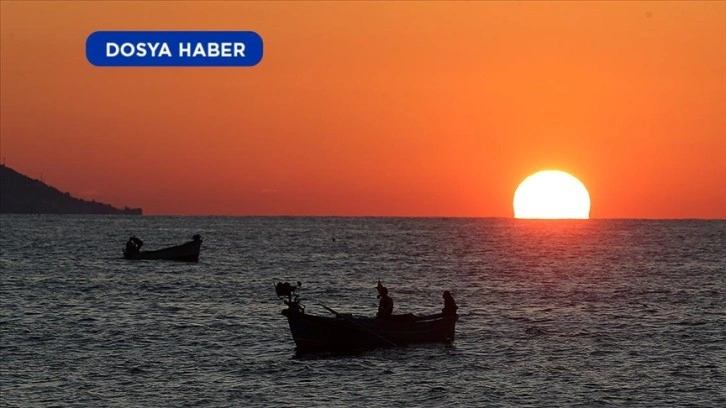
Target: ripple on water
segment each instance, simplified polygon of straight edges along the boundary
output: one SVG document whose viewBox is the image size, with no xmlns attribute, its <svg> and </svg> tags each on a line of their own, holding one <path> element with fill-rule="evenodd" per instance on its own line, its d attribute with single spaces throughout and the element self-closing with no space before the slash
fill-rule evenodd
<svg viewBox="0 0 726 408">
<path fill-rule="evenodd" d="M 693 221 L 604 221 L 541 224 L 491 219 L 260 218 L 151 217 L 28 217 L 4 215 L 0 220 L 4 238 L 0 255 L 0 344 L 1 406 L 286 406 L 294 404 L 312 406 L 724 406 L 726 292 L 723 281 L 726 223 Z M 462 309 L 454 344 L 373 350 L 353 355 L 295 355 L 293 342 L 271 285 L 277 280 L 301 281 L 308 313 L 327 314 L 317 303 L 359 314 L 373 314 L 376 304 L 374 285 L 379 278 L 386 282 L 401 312 L 430 313 L 441 309 L 441 291 L 450 289 Z M 149 248 L 175 243 L 196 231 L 206 237 L 199 265 L 119 260 L 121 245 L 130 232 L 143 235 Z M 78 259 L 79 252 L 98 256 Z"/>
</svg>

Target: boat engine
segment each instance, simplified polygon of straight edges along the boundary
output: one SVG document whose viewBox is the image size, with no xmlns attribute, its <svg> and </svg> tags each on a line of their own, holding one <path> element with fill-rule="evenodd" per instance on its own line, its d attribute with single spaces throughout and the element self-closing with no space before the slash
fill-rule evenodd
<svg viewBox="0 0 726 408">
<path fill-rule="evenodd" d="M 277 296 L 289 307 L 281 312 L 284 316 L 290 313 L 294 313 L 303 314 L 305 307 L 300 304 L 299 294 L 295 293 L 301 286 L 301 282 L 299 280 L 296 287 L 288 282 L 276 282 L 275 289 Z"/>
</svg>

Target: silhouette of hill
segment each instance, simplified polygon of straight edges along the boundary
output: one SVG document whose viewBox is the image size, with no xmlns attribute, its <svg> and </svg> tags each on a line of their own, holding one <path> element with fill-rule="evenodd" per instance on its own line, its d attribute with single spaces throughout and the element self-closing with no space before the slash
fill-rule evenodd
<svg viewBox="0 0 726 408">
<path fill-rule="evenodd" d="M 68 193 L 64 193 L 38 180 L 32 179 L 4 165 L 0 165 L 0 213 L 39 214 L 119 214 L 142 215 L 142 208 L 130 208 L 118 209 L 108 204 L 93 201 L 89 201 L 73 197 Z"/>
</svg>

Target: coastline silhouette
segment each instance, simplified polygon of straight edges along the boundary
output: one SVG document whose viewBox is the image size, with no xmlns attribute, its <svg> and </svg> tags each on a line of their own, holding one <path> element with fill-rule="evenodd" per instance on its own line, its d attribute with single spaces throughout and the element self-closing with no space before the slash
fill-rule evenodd
<svg viewBox="0 0 726 408">
<path fill-rule="evenodd" d="M 74 197 L 68 192 L 64 193 L 40 180 L 32 179 L 18 172 L 3 164 L 0 168 L 0 213 L 33 214 L 109 214 L 142 215 L 142 208 L 130 208 L 126 207 L 122 209 L 117 208 L 105 203 L 86 200 Z"/>
</svg>

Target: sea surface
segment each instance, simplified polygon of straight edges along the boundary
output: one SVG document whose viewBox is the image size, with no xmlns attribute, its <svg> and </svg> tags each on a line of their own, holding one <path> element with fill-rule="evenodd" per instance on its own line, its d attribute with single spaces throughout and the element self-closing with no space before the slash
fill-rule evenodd
<svg viewBox="0 0 726 408">
<path fill-rule="evenodd" d="M 644 220 L 531 221 L 507 219 L 82 216 L 0 216 L 0 407 L 540 407 L 583 406 L 726 407 L 726 221 Z M 455 341 L 450 345 L 424 345 L 375 350 L 348 356 L 322 355 L 298 356 L 273 285 L 277 280 L 299 281 L 307 313 L 328 314 L 319 304 L 355 314 L 374 315 L 377 304 L 375 285 L 379 278 L 388 287 L 398 313 L 435 313 L 443 307 L 442 291 L 451 290 L 460 308 Z M 145 240 L 144 250 L 183 243 L 199 232 L 204 240 L 199 264 L 122 260 L 121 249 L 131 233 Z"/>
</svg>

